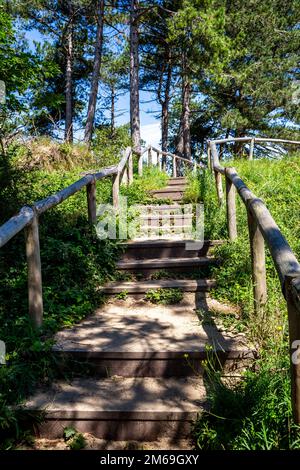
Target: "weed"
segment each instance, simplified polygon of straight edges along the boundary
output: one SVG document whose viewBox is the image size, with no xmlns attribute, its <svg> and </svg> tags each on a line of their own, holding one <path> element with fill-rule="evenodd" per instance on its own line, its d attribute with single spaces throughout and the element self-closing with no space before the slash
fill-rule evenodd
<svg viewBox="0 0 300 470">
<path fill-rule="evenodd" d="M 116 298 L 119 300 L 126 300 L 128 296 L 128 292 L 129 291 L 125 290 L 121 292 L 116 295 Z"/>
<path fill-rule="evenodd" d="M 172 288 L 168 289 L 151 289 L 147 292 L 145 296 L 146 300 L 156 304 L 164 304 L 162 305 L 174 304 L 179 303 L 183 298 L 183 292 L 179 289 L 175 288 Z"/>
<path fill-rule="evenodd" d="M 75 428 L 71 427 L 65 427 L 63 433 L 64 439 L 68 446 L 71 450 L 80 450 L 86 447 L 86 441 L 84 437 L 81 433 L 77 432 Z"/>
</svg>

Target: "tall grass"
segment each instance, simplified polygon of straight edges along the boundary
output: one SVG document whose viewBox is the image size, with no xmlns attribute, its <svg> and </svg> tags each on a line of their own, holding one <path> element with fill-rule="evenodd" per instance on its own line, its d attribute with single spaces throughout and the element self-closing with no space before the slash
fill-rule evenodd
<svg viewBox="0 0 300 470">
<path fill-rule="evenodd" d="M 256 364 L 256 372 L 247 372 L 241 383 L 234 387 L 225 386 L 216 374 L 211 374 L 210 387 L 211 411 L 198 422 L 195 431 L 197 443 L 202 448 L 235 449 L 279 449 L 300 448 L 298 431 L 292 423 L 291 413 L 288 341 L 288 327 L 286 305 L 282 295 L 280 283 L 271 258 L 267 249 L 266 256 L 268 299 L 266 306 L 259 315 L 254 313 L 251 278 L 251 268 L 246 211 L 242 201 L 237 197 L 238 240 L 216 248 L 216 255 L 222 259 L 222 265 L 214 269 L 213 274 L 217 281 L 217 286 L 212 295 L 222 301 L 230 302 L 239 306 L 240 317 L 231 316 L 231 326 L 246 332 L 250 340 L 255 343 L 261 357 Z M 260 160 L 251 162 L 245 161 L 228 162 L 227 166 L 235 166 L 239 174 L 251 190 L 265 202 L 273 217 L 299 259 L 300 255 L 299 225 L 300 221 L 300 156 L 292 156 L 279 161 Z M 206 172 L 201 177 L 201 190 L 205 208 L 205 237 L 210 238 L 226 238 L 226 208 L 218 206 L 212 175 Z"/>
</svg>

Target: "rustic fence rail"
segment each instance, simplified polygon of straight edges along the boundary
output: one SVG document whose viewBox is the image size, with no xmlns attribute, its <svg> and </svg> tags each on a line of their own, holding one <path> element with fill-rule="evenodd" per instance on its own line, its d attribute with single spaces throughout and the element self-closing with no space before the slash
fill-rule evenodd
<svg viewBox="0 0 300 470">
<path fill-rule="evenodd" d="M 267 299 L 267 292 L 265 258 L 265 244 L 269 250 L 278 274 L 283 294 L 286 300 L 288 313 L 291 366 L 292 394 L 292 401 L 294 418 L 296 423 L 300 424 L 300 364 L 292 360 L 292 351 L 296 349 L 300 343 L 300 265 L 294 253 L 262 200 L 255 196 L 243 181 L 233 167 L 223 167 L 220 163 L 217 145 L 237 142 L 250 143 L 250 159 L 253 158 L 255 143 L 263 142 L 267 143 L 286 144 L 299 146 L 300 142 L 281 139 L 243 137 L 208 141 L 208 163 L 215 176 L 216 189 L 219 205 L 223 204 L 224 196 L 222 177 L 225 176 L 226 193 L 226 205 L 228 236 L 231 241 L 235 240 L 238 236 L 235 201 L 237 193 L 243 202 L 247 212 L 248 226 L 252 267 L 252 276 L 254 303 L 255 312 L 258 312 L 263 309 Z"/>
<path fill-rule="evenodd" d="M 141 154 L 139 160 L 139 175 L 142 175 L 143 169 L 143 164 L 144 154 L 147 153 L 147 166 L 153 165 L 153 152 L 157 153 L 156 154 L 156 164 L 161 170 L 166 170 L 167 166 L 170 168 L 173 177 L 177 177 L 179 171 L 183 171 L 187 167 L 194 169 L 200 168 L 200 164 L 196 162 L 172 153 L 163 151 L 152 146 L 148 146 Z"/>
</svg>

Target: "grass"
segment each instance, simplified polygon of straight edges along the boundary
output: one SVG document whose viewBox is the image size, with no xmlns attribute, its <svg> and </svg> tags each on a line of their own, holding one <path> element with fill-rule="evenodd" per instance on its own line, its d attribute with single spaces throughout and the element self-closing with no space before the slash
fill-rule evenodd
<svg viewBox="0 0 300 470">
<path fill-rule="evenodd" d="M 209 373 L 207 383 L 211 406 L 210 412 L 204 414 L 195 427 L 195 439 L 198 446 L 203 449 L 300 449 L 299 430 L 292 421 L 288 340 L 288 327 L 286 305 L 281 292 L 280 283 L 271 258 L 267 250 L 266 257 L 268 300 L 266 305 L 259 315 L 254 314 L 251 278 L 251 267 L 247 227 L 246 212 L 242 202 L 237 198 L 238 239 L 232 243 L 227 243 L 216 248 L 214 253 L 222 259 L 222 265 L 213 269 L 212 276 L 217 280 L 217 288 L 211 293 L 216 299 L 239 305 L 240 317 L 232 316 L 229 320 L 230 326 L 246 332 L 247 336 L 256 344 L 260 355 L 255 371 L 248 371 L 238 385 L 230 386 L 223 383 L 217 373 Z M 300 258 L 299 218 L 300 182 L 300 156 L 292 156 L 279 161 L 260 160 L 251 162 L 241 161 L 228 162 L 228 166 L 235 166 L 239 174 L 251 190 L 264 201 L 298 258 Z M 225 205 L 219 208 L 217 201 L 213 178 L 208 171 L 201 175 L 201 191 L 204 200 L 205 220 L 205 238 L 227 238 Z"/>
<path fill-rule="evenodd" d="M 95 229 L 88 224 L 87 217 L 86 191 L 82 190 L 40 217 L 40 238 L 43 284 L 44 316 L 43 327 L 39 333 L 33 329 L 28 317 L 27 288 L 27 270 L 24 243 L 24 234 L 20 233 L 0 250 L 0 339 L 6 343 L 6 365 L 0 366 L 0 449 L 8 449 L 14 447 L 15 443 L 29 439 L 23 428 L 22 412 L 16 411 L 11 406 L 20 403 L 41 384 L 51 383 L 59 373 L 59 369 L 56 358 L 51 351 L 54 333 L 60 329 L 73 326 L 95 310 L 105 300 L 98 288 L 107 280 L 116 278 L 115 264 L 122 250 L 117 240 L 101 240 L 97 237 Z M 35 163 L 34 167 L 28 167 L 28 155 L 18 155 L 19 149 L 11 149 L 11 153 L 0 168 L 0 211 L 2 223 L 14 214 L 22 205 L 31 203 L 50 195 L 67 186 L 80 178 L 83 171 L 90 167 L 89 158 L 85 161 L 80 157 L 77 163 L 73 152 L 67 164 L 64 160 L 60 167 L 58 157 L 50 168 L 46 165 L 41 156 Z M 157 174 L 149 168 L 143 178 L 139 178 L 139 184 L 134 183 L 130 188 L 122 188 L 123 193 L 130 193 L 129 204 L 139 199 L 142 194 L 146 199 L 148 188 L 155 189 Z M 111 203 L 112 183 L 110 177 L 97 183 L 97 203 Z M 165 177 L 161 175 L 158 179 L 158 187 L 164 183 Z M 43 153 L 48 154 L 44 148 Z"/>
</svg>

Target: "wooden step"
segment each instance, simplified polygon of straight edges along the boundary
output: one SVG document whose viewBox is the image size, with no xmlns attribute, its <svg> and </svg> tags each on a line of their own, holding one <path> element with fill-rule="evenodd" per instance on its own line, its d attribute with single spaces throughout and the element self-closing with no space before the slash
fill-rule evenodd
<svg viewBox="0 0 300 470">
<path fill-rule="evenodd" d="M 116 264 L 117 270 L 141 270 L 150 269 L 165 268 L 169 269 L 171 268 L 196 267 L 205 266 L 216 263 L 216 259 L 212 257 L 206 256 L 208 257 L 186 258 L 163 258 L 147 259 L 120 261 Z"/>
<path fill-rule="evenodd" d="M 158 221 L 162 222 L 166 220 L 168 221 L 169 219 L 173 221 L 174 220 L 184 221 L 193 219 L 193 214 L 191 213 L 186 213 L 186 214 L 183 212 L 179 214 L 170 213 L 172 214 L 164 213 L 157 215 L 155 215 L 150 212 L 147 215 L 145 214 L 140 215 L 139 219 L 143 221 L 150 221 L 148 222 L 154 221 Z"/>
<path fill-rule="evenodd" d="M 71 382 L 60 381 L 55 383 L 48 390 L 38 390 L 35 394 L 25 405 L 25 409 L 33 413 L 45 412 L 45 422 L 39 425 L 35 425 L 35 433 L 44 438 L 62 438 L 64 427 L 73 426 L 77 431 L 90 433 L 97 438 L 120 440 L 154 440 L 162 436 L 167 436 L 175 438 L 188 436 L 192 429 L 193 422 L 204 407 L 206 398 L 204 385 L 200 378 L 178 378 L 174 379 L 144 378 L 129 378 L 118 377 L 109 379 L 98 379 L 85 378 L 75 379 Z"/>
<path fill-rule="evenodd" d="M 143 225 L 139 227 L 139 232 L 143 232 L 154 233 L 160 232 L 161 234 L 166 233 L 173 231 L 188 233 L 189 233 L 191 237 L 193 227 L 191 223 L 187 224 L 179 223 L 177 220 L 177 223 L 171 224 L 155 225 L 150 223 L 146 225 Z"/>
<path fill-rule="evenodd" d="M 144 299 L 137 299 L 131 296 L 124 299 L 111 298 L 92 315 L 85 319 L 78 325 L 58 332 L 55 336 L 55 344 L 52 349 L 58 357 L 57 362 L 63 371 L 71 359 L 77 364 L 83 363 L 82 371 L 102 377 L 110 377 L 115 375 L 128 377 L 147 376 L 160 377 L 202 375 L 202 360 L 218 358 L 216 366 L 223 366 L 231 369 L 239 361 L 248 357 L 249 349 L 239 337 L 227 336 L 219 332 L 213 322 L 203 324 L 197 314 L 197 309 L 203 310 L 207 304 L 202 292 L 185 292 L 181 301 L 175 304 L 167 305 L 153 304 Z"/>
<path fill-rule="evenodd" d="M 172 185 L 179 186 L 186 186 L 187 182 L 187 181 L 185 177 L 179 177 L 177 178 L 170 178 L 168 181 L 168 186 L 174 186 Z"/>
<path fill-rule="evenodd" d="M 150 193 L 154 198 L 159 199 L 169 199 L 173 201 L 180 201 L 182 198 L 184 191 L 183 189 L 176 187 L 171 187 L 167 188 L 157 190 L 151 191 L 150 192 Z"/>
<path fill-rule="evenodd" d="M 140 206 L 137 205 L 137 209 L 138 207 L 141 211 L 145 210 L 146 211 L 148 210 L 152 212 L 159 211 L 157 212 L 164 211 L 174 211 L 174 213 L 181 213 L 182 211 L 182 207 L 181 205 L 176 203 L 177 204 L 151 204 Z"/>
<path fill-rule="evenodd" d="M 105 286 L 100 288 L 99 291 L 105 294 L 117 294 L 123 292 L 125 292 L 130 295 L 139 295 L 144 294 L 151 289 L 174 289 L 174 288 L 182 290 L 184 292 L 198 292 L 207 291 L 216 286 L 215 280 L 211 279 L 201 279 L 197 280 L 181 279 L 166 279 L 164 280 L 153 280 L 137 282 L 130 282 L 126 281 L 122 282 L 118 281 L 114 281 L 106 284 Z"/>
<path fill-rule="evenodd" d="M 143 259 L 152 258 L 183 258 L 204 256 L 208 254 L 214 247 L 219 246 L 224 242 L 221 240 L 204 240 L 201 248 L 201 243 L 193 241 L 175 240 L 167 240 L 157 239 L 155 240 L 131 241 L 122 244 L 125 250 L 121 260 Z"/>
</svg>

